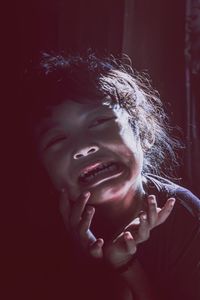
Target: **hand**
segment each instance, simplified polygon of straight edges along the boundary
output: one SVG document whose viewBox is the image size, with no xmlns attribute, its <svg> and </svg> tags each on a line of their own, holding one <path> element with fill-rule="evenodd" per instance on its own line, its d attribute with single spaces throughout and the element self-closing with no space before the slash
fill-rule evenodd
<svg viewBox="0 0 200 300">
<path fill-rule="evenodd" d="M 158 208 L 155 196 L 153 195 L 148 196 L 148 207 L 147 212 L 142 212 L 137 219 L 133 220 L 116 239 L 112 241 L 103 247 L 104 243 L 102 238 L 97 239 L 91 231 L 90 227 L 95 211 L 94 207 L 86 204 L 91 194 L 88 192 L 82 195 L 77 199 L 73 206 L 71 205 L 66 191 L 61 194 L 60 205 L 60 209 L 67 229 L 70 234 L 79 244 L 85 250 L 94 258 L 105 258 L 115 269 L 125 264 L 130 260 L 137 249 L 137 244 L 144 242 L 149 238 L 150 230 L 164 222 L 171 213 L 175 200 L 174 198 L 169 198 L 163 208 Z"/>
<path fill-rule="evenodd" d="M 148 239 L 150 235 L 150 231 L 154 228 L 164 223 L 169 216 L 173 208 L 175 202 L 175 198 L 168 198 L 165 204 L 162 208 L 157 207 L 157 203 L 155 195 L 149 195 L 147 198 L 148 207 L 147 208 L 147 212 L 141 212 L 138 217 L 125 227 L 125 230 L 130 232 L 134 237 L 136 244 L 142 243 Z"/>
<path fill-rule="evenodd" d="M 156 197 L 153 195 L 149 195 L 147 199 L 148 205 L 147 212 L 141 212 L 138 218 L 134 219 L 130 224 L 126 226 L 124 230 L 117 238 L 104 248 L 104 254 L 106 258 L 109 262 L 114 268 L 118 268 L 124 265 L 129 262 L 137 250 L 137 245 L 145 241 L 149 238 L 151 230 L 157 226 L 165 222 L 169 216 L 173 208 L 175 202 L 175 198 L 170 198 L 166 201 L 165 205 L 161 208 L 157 207 Z"/>
<path fill-rule="evenodd" d="M 90 205 L 87 205 L 87 202 L 90 196 L 90 191 L 80 195 L 73 205 L 70 202 L 68 194 L 66 190 L 62 190 L 60 198 L 60 211 L 64 221 L 66 229 L 75 242 L 85 251 L 90 253 L 94 257 L 102 257 L 102 247 L 104 243 L 102 238 L 97 239 L 91 231 L 90 228 L 93 217 L 95 212 L 95 208 Z"/>
</svg>

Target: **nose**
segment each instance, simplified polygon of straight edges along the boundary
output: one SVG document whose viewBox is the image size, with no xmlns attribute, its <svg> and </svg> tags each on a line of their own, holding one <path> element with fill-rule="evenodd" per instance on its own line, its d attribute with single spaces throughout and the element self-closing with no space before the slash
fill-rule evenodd
<svg viewBox="0 0 200 300">
<path fill-rule="evenodd" d="M 87 156 L 96 152 L 100 149 L 99 148 L 98 146 L 93 146 L 95 145 L 83 148 L 75 153 L 73 156 L 74 159 L 79 159 L 79 158 Z"/>
</svg>

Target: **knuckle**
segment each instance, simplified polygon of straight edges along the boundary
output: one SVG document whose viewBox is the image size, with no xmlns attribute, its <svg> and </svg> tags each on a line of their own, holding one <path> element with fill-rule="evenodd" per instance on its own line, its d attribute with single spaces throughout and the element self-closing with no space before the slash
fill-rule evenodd
<svg viewBox="0 0 200 300">
<path fill-rule="evenodd" d="M 85 235 L 86 231 L 85 227 L 83 225 L 79 224 L 78 228 L 77 226 L 77 231 L 78 233 L 81 237 Z"/>
<path fill-rule="evenodd" d="M 149 239 L 150 235 L 150 231 L 148 229 L 147 231 L 142 233 L 141 238 L 142 241 L 145 241 Z"/>
<path fill-rule="evenodd" d="M 151 201 L 149 204 L 149 206 L 154 208 L 156 205 L 156 201 Z"/>
<path fill-rule="evenodd" d="M 149 229 L 146 233 L 145 238 L 145 240 L 148 240 L 150 236 L 150 231 Z"/>
<path fill-rule="evenodd" d="M 146 227 L 146 231 L 149 231 L 154 228 L 156 223 L 157 223 L 157 217 L 156 219 L 150 220 L 148 227 L 147 229 Z"/>
<path fill-rule="evenodd" d="M 173 207 L 167 207 L 165 211 L 167 213 L 165 214 L 170 214 L 172 210 Z"/>
<path fill-rule="evenodd" d="M 129 252 L 130 254 L 134 254 L 137 250 L 137 249 L 136 245 L 133 245 L 130 250 Z"/>
</svg>

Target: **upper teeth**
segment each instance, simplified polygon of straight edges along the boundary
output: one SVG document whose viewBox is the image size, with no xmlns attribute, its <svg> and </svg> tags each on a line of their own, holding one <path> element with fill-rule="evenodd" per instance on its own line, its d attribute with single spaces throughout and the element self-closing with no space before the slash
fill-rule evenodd
<svg viewBox="0 0 200 300">
<path fill-rule="evenodd" d="M 92 176 L 93 178 L 94 174 L 89 174 L 93 172 L 98 172 L 98 173 L 106 171 L 105 169 L 114 170 L 118 167 L 114 164 L 110 162 L 106 162 L 108 163 L 103 163 L 98 166 L 95 168 L 91 170 L 82 172 L 80 175 L 81 179 L 82 178 L 86 176 L 90 176 L 88 177 Z"/>
</svg>

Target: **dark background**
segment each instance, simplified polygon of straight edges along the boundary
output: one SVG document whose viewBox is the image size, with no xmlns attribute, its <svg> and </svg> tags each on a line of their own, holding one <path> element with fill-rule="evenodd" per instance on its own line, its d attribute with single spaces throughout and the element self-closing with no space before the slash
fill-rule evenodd
<svg viewBox="0 0 200 300">
<path fill-rule="evenodd" d="M 185 2 L 181 0 L 174 1 L 116 0 L 103 1 L 81 0 L 72 1 L 62 0 L 44 0 L 40 1 L 27 1 L 20 5 L 16 5 L 14 38 L 18 51 L 18 70 L 20 79 L 28 62 L 38 55 L 39 51 L 58 50 L 73 51 L 88 47 L 92 47 L 100 52 L 106 50 L 116 55 L 127 54 L 132 58 L 133 67 L 140 71 L 146 71 L 151 75 L 153 85 L 159 92 L 171 119 L 172 125 L 181 128 L 179 135 L 187 148 L 180 155 L 181 166 L 177 171 L 177 177 L 182 178 L 181 184 L 186 186 L 196 193 L 200 194 L 197 178 L 197 174 L 193 175 L 191 171 L 191 166 L 188 156 L 188 134 L 186 94 L 185 69 L 185 18 Z"/>
<path fill-rule="evenodd" d="M 6 46 L 6 56 L 1 55 L 1 65 L 6 64 L 4 75 L 8 80 L 5 86 L 8 107 L 5 113 L 5 128 L 11 130 L 6 130 L 6 139 L 3 145 L 9 145 L 9 158 L 6 162 L 6 169 L 4 177 L 8 177 L 9 185 L 5 193 L 11 195 L 8 201 L 3 201 L 2 209 L 3 213 L 2 219 L 5 230 L 5 252 L 2 256 L 5 264 L 6 289 L 10 291 L 10 282 L 14 279 L 13 295 L 24 289 L 25 299 L 30 299 L 28 283 L 30 278 L 25 279 L 30 262 L 33 270 L 34 264 L 42 263 L 46 254 L 44 249 L 51 248 L 51 255 L 54 255 L 54 244 L 61 243 L 62 237 L 57 236 L 56 226 L 60 221 L 58 216 L 53 214 L 57 209 L 57 204 L 41 197 L 29 203 L 29 196 L 34 193 L 34 181 L 32 175 L 35 162 L 32 160 L 26 144 L 25 130 L 23 121 L 24 108 L 21 101 L 22 81 L 24 70 L 29 62 L 36 57 L 40 51 L 62 50 L 69 51 L 78 51 L 89 46 L 100 52 L 108 51 L 120 56 L 122 52 L 127 54 L 131 57 L 134 68 L 140 71 L 147 70 L 151 77 L 153 86 L 159 91 L 170 117 L 172 125 L 181 128 L 178 134 L 186 148 L 179 152 L 181 165 L 177 170 L 177 177 L 182 178 L 180 184 L 185 186 L 192 190 L 195 194 L 200 195 L 199 175 L 200 163 L 198 146 L 200 138 L 198 129 L 197 134 L 191 137 L 190 130 L 200 126 L 199 118 L 200 110 L 195 112 L 197 117 L 193 124 L 188 116 L 188 110 L 192 104 L 192 99 L 188 101 L 185 75 L 186 71 L 185 51 L 186 9 L 186 1 L 180 0 L 173 1 L 147 0 L 105 0 L 97 1 L 87 0 L 83 1 L 51 0 L 29 1 L 9 3 L 2 27 L 6 31 L 2 37 L 6 40 L 1 44 Z M 194 76 L 190 93 L 194 92 L 197 98 L 196 105 L 199 109 L 199 92 L 200 82 L 198 76 Z M 25 275 L 18 274 L 20 269 Z M 39 268 L 35 274 L 41 273 Z M 31 226 L 26 222 L 30 220 Z M 45 213 L 45 221 L 41 222 L 44 218 Z"/>
<path fill-rule="evenodd" d="M 198 119 L 199 115 L 196 111 L 197 120 L 188 119 L 188 109 L 192 105 L 192 96 L 188 107 L 188 100 L 186 96 L 187 86 L 185 77 L 186 71 L 185 46 L 186 26 L 186 1 L 179 0 L 173 1 L 121 0 L 103 0 L 99 1 L 85 0 L 68 1 L 64 0 L 38 0 L 16 3 L 10 13 L 12 24 L 11 29 L 12 35 L 7 35 L 7 40 L 10 45 L 11 59 L 15 59 L 16 73 L 16 81 L 12 80 L 12 87 L 9 87 L 13 106 L 12 138 L 12 148 L 11 159 L 17 167 L 12 168 L 12 176 L 24 199 L 30 195 L 35 185 L 33 173 L 34 173 L 35 163 L 30 154 L 24 134 L 25 130 L 23 120 L 24 110 L 23 103 L 26 99 L 21 100 L 21 93 L 23 89 L 22 80 L 24 71 L 31 60 L 36 58 L 41 51 L 78 51 L 90 47 L 99 52 L 107 51 L 120 56 L 124 52 L 132 58 L 133 67 L 140 71 L 147 71 L 152 79 L 152 84 L 159 92 L 169 115 L 172 126 L 180 129 L 173 131 L 182 141 L 185 146 L 179 153 L 180 167 L 176 169 L 176 178 L 181 179 L 177 182 L 192 190 L 195 194 L 200 195 L 199 175 L 200 169 L 199 149 L 200 131 L 200 123 Z M 34 218 L 33 208 L 28 199 L 25 203 L 25 210 L 29 210 L 30 218 Z M 190 130 L 198 126 L 199 132 L 195 137 L 191 136 Z M 38 213 L 42 221 L 46 205 L 44 201 L 42 210 Z M 14 202 L 14 207 L 19 210 L 19 202 Z M 199 92 L 200 85 L 196 80 L 196 86 Z M 53 218 L 51 214 L 49 218 L 51 223 Z M 37 201 L 35 201 L 35 209 L 37 209 Z"/>
</svg>

